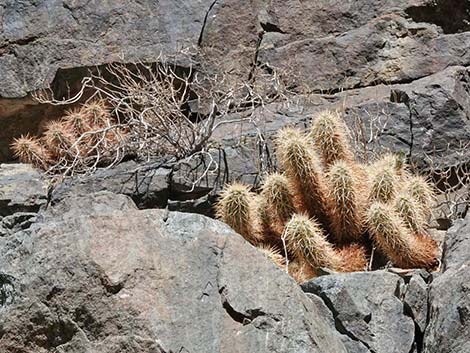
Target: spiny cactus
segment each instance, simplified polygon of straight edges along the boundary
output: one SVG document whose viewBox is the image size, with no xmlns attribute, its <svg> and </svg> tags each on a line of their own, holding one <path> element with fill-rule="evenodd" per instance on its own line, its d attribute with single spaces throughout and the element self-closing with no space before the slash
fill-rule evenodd
<svg viewBox="0 0 470 353">
<path fill-rule="evenodd" d="M 367 213 L 367 222 L 369 231 L 378 247 L 386 254 L 395 265 L 404 268 L 422 267 L 427 268 L 433 268 L 436 264 L 436 252 L 437 248 L 431 239 L 421 235 L 415 236 L 405 225 L 402 219 L 397 215 L 392 206 L 378 202 L 374 202 L 371 206 Z"/>
<path fill-rule="evenodd" d="M 24 163 L 30 163 L 36 167 L 40 168 L 44 168 L 49 158 L 45 149 L 38 138 L 33 137 L 28 134 L 14 139 L 14 141 L 11 146 L 14 156 Z"/>
<path fill-rule="evenodd" d="M 253 209 L 253 201 L 254 195 L 247 186 L 239 183 L 235 183 L 225 187 L 216 206 L 216 213 L 218 218 L 222 220 L 230 226 L 237 232 L 242 235 L 245 239 L 254 244 L 258 241 L 255 230 L 255 219 Z"/>
<path fill-rule="evenodd" d="M 349 161 L 353 160 L 353 154 L 347 137 L 348 128 L 337 112 L 329 111 L 325 111 L 318 114 L 312 125 L 310 135 L 315 145 L 321 156 L 324 166 L 328 167 L 338 160 Z"/>
<path fill-rule="evenodd" d="M 266 202 L 261 206 L 266 207 L 265 211 L 268 215 L 269 221 L 275 232 L 279 234 L 282 234 L 284 227 L 291 217 L 295 212 L 294 200 L 290 190 L 288 178 L 284 175 L 279 173 L 274 173 L 267 176 L 263 184 L 261 192 L 261 196 Z"/>
<path fill-rule="evenodd" d="M 323 267 L 335 270 L 341 267 L 341 260 L 334 250 L 332 245 L 327 241 L 322 229 L 319 224 L 305 215 L 299 214 L 295 214 L 286 225 L 285 232 L 285 238 L 287 247 L 296 257 L 305 259 L 314 269 Z"/>
<path fill-rule="evenodd" d="M 50 121 L 46 126 L 42 139 L 50 152 L 54 157 L 59 158 L 64 156 L 70 152 L 69 150 L 75 141 L 75 137 L 72 132 L 69 128 L 67 124 L 62 121 Z"/>
<path fill-rule="evenodd" d="M 262 245 L 258 246 L 258 250 L 260 250 L 266 258 L 273 262 L 276 265 L 281 268 L 285 268 L 285 259 L 278 250 L 271 246 L 265 245 Z"/>
<path fill-rule="evenodd" d="M 299 199 L 303 211 L 316 218 L 323 226 L 327 228 L 330 222 L 329 217 L 329 205 L 327 197 L 327 191 L 322 170 L 317 157 L 306 137 L 300 130 L 291 128 L 285 128 L 279 132 L 276 140 L 278 157 L 287 174 L 290 179 L 295 190 L 295 195 Z"/>
<path fill-rule="evenodd" d="M 366 270 L 373 243 L 377 246 L 379 256 L 385 256 L 397 266 L 410 268 L 415 267 L 433 268 L 436 264 L 437 244 L 426 232 L 426 222 L 434 199 L 432 189 L 425 179 L 411 174 L 404 155 L 384 154 L 370 166 L 356 162 L 350 149 L 345 125 L 336 113 L 327 112 L 319 115 L 309 135 L 296 128 L 284 128 L 279 131 L 276 138 L 276 151 L 283 174 L 275 173 L 266 177 L 262 185 L 260 194 L 245 203 L 249 209 L 243 212 L 238 211 L 229 213 L 235 219 L 227 219 L 220 210 L 220 201 L 218 215 L 254 244 L 283 249 L 281 257 L 285 256 L 289 273 L 299 282 L 315 277 L 321 267 L 343 272 Z M 221 201 L 233 192 L 227 189 L 223 192 Z M 323 166 L 316 152 L 321 154 Z M 249 192 L 246 187 L 243 192 L 246 196 Z M 376 266 L 376 260 L 370 266 Z"/>
<path fill-rule="evenodd" d="M 394 156 L 387 154 L 371 165 L 368 169 L 372 175 L 371 182 L 371 188 L 369 196 L 370 201 L 378 201 L 386 203 L 392 201 L 395 197 L 398 191 L 400 183 L 399 175 L 397 173 L 397 167 L 396 162 L 397 160 Z"/>
<path fill-rule="evenodd" d="M 428 218 L 431 214 L 432 206 L 435 200 L 435 196 L 433 188 L 431 184 L 424 177 L 417 175 L 409 175 L 406 181 L 404 188 L 404 192 L 412 196 L 422 208 L 424 218 Z"/>
<path fill-rule="evenodd" d="M 365 247 L 357 243 L 353 243 L 336 250 L 336 254 L 337 253 L 341 259 L 341 265 L 339 269 L 342 272 L 347 272 L 364 271 L 367 266 L 367 253 Z"/>
<path fill-rule="evenodd" d="M 64 121 L 71 131 L 73 131 L 77 137 L 81 136 L 84 133 L 91 130 L 92 126 L 89 118 L 82 108 L 68 111 L 64 117 Z"/>
<path fill-rule="evenodd" d="M 361 188 L 358 178 L 355 173 L 353 168 L 346 162 L 339 160 L 332 165 L 328 174 L 328 182 L 329 196 L 332 205 L 331 228 L 336 241 L 340 244 L 359 240 L 363 232 L 363 220 L 364 204 L 361 193 L 365 192 Z"/>
<path fill-rule="evenodd" d="M 106 101 L 100 100 L 95 100 L 84 105 L 81 111 L 87 118 L 91 126 L 98 129 L 109 125 L 110 121 L 110 114 L 105 102 Z"/>
<path fill-rule="evenodd" d="M 402 219 L 408 228 L 415 233 L 424 233 L 427 225 L 424 215 L 423 209 L 420 203 L 418 203 L 409 193 L 401 192 L 396 198 L 394 202 L 394 208 L 397 213 Z"/>
<path fill-rule="evenodd" d="M 289 262 L 288 267 L 288 273 L 294 278 L 296 282 L 301 283 L 305 282 L 317 276 L 317 273 L 310 264 L 303 259 L 294 259 L 293 261 Z"/>
</svg>

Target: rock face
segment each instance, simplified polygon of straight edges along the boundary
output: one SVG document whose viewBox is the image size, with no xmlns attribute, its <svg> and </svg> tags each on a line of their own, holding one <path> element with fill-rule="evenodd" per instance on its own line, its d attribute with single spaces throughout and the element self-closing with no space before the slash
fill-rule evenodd
<svg viewBox="0 0 470 353">
<path fill-rule="evenodd" d="M 1 289 L 0 346 L 2 352 L 110 352 L 335 352 L 347 352 L 337 332 L 329 326 L 327 317 L 322 317 L 321 310 L 305 296 L 295 282 L 225 225 L 202 216 L 154 210 L 139 211 L 128 197 L 104 192 L 68 198 L 40 213 L 40 220 L 29 229 L 0 239 L 1 265 L 0 283 Z"/>
<path fill-rule="evenodd" d="M 3 25 L 0 31 L 0 75 L 5 82 L 0 89 L 0 120 L 6 128 L 0 131 L 0 162 L 12 159 L 8 146 L 12 138 L 26 132 L 38 133 L 46 120 L 60 115 L 62 107 L 39 106 L 28 94 L 51 84 L 57 95 L 63 96 L 76 91 L 88 67 L 113 62 L 152 61 L 161 52 L 168 54 L 191 45 L 214 49 L 208 60 L 220 63 L 226 71 L 246 79 L 251 76 L 255 68 L 275 67 L 285 72 L 285 82 L 292 90 L 309 94 L 308 102 L 299 102 L 294 109 L 302 113 L 301 120 L 310 112 L 335 106 L 343 107 L 345 98 L 347 114 L 366 121 L 379 113 L 391 116 L 388 128 L 380 137 L 380 142 L 387 146 L 392 142 L 400 149 L 416 153 L 416 160 L 422 160 L 421 152 L 433 151 L 441 157 L 445 142 L 451 140 L 454 147 L 468 140 L 468 75 L 462 67 L 470 66 L 470 55 L 465 49 L 470 43 L 470 19 L 467 0 L 399 0 L 317 1 L 256 1 L 249 4 L 223 0 L 175 1 L 124 1 L 97 6 L 94 2 L 44 0 L 22 2 L 8 1 L 0 9 Z M 237 159 L 243 153 L 250 155 L 260 150 L 255 140 L 243 151 L 234 150 L 233 144 L 226 146 L 226 154 Z M 273 111 L 265 114 L 289 117 L 296 111 Z M 259 172 L 237 166 L 244 175 L 252 176 Z M 390 95 L 395 89 L 404 90 L 407 95 Z M 436 158 L 446 166 L 456 161 L 451 156 L 449 161 Z M 447 69 L 460 66 L 459 73 Z M 390 89 L 390 84 L 404 87 Z M 264 126 L 264 119 L 256 125 Z"/>
<path fill-rule="evenodd" d="M 413 347 L 415 331 L 413 319 L 405 314 L 402 299 L 402 292 L 405 288 L 405 281 L 395 274 L 380 271 L 368 273 L 358 273 L 323 276 L 303 284 L 302 289 L 307 292 L 320 296 L 333 313 L 337 329 L 353 341 L 361 344 L 363 351 L 381 353 L 409 353 Z"/>
<path fill-rule="evenodd" d="M 38 172 L 32 169 L 29 165 L 21 164 L 0 164 L 0 237 L 12 234 L 22 229 L 28 228 L 35 220 L 38 210 L 47 203 L 47 183 Z"/>
<path fill-rule="evenodd" d="M 469 248 L 470 244 L 470 216 L 464 220 L 460 220 L 450 229 L 445 243 L 444 272 L 433 281 L 430 290 L 429 298 L 430 306 L 429 321 L 424 342 L 424 353 L 461 353 L 470 351 L 470 342 L 468 338 L 470 334 L 470 254 Z"/>
</svg>

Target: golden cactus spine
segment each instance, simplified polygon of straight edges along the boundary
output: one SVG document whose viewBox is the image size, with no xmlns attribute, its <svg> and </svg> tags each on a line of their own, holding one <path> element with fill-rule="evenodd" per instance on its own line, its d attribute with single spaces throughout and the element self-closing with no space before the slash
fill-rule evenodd
<svg viewBox="0 0 470 353">
<path fill-rule="evenodd" d="M 353 168 L 346 162 L 340 160 L 331 165 L 328 175 L 328 182 L 329 196 L 331 203 L 331 229 L 337 243 L 342 244 L 360 240 L 364 229 L 363 219 L 364 213 L 364 204 L 362 194 L 364 191 Z"/>
<path fill-rule="evenodd" d="M 424 233 L 427 225 L 427 223 L 425 219 L 423 207 L 409 194 L 405 192 L 401 192 L 403 193 L 398 194 L 394 202 L 394 206 L 395 210 L 404 222 L 407 227 L 412 231 L 419 234 Z"/>
<path fill-rule="evenodd" d="M 216 205 L 216 213 L 217 217 L 229 225 L 237 232 L 242 235 L 245 239 L 254 244 L 259 240 L 256 238 L 255 221 L 255 217 L 253 207 L 253 202 L 254 194 L 250 191 L 248 186 L 238 183 L 233 183 L 235 184 L 226 185 Z"/>
<path fill-rule="evenodd" d="M 277 249 L 271 246 L 267 245 L 260 245 L 259 247 L 258 245 L 258 250 L 262 252 L 264 256 L 272 262 L 279 267 L 284 269 L 286 264 L 285 259 Z"/>
<path fill-rule="evenodd" d="M 378 202 L 374 202 L 369 209 L 367 213 L 367 222 L 369 231 L 379 249 L 386 254 L 389 259 L 397 266 L 404 268 L 411 268 L 416 267 L 433 268 L 436 264 L 437 245 L 432 239 L 422 235 L 415 236 L 411 232 L 405 225 L 401 218 L 398 216 L 391 205 Z"/>
<path fill-rule="evenodd" d="M 318 114 L 313 123 L 310 133 L 310 135 L 322 159 L 323 165 L 327 168 L 333 164 L 337 160 L 351 161 L 354 159 L 351 147 L 349 143 L 348 128 L 337 112 L 329 111 L 325 111 Z"/>
<path fill-rule="evenodd" d="M 34 166 L 38 168 L 46 169 L 49 158 L 47 151 L 38 138 L 33 137 L 28 134 L 14 139 L 13 143 L 11 144 L 11 148 L 15 157 L 19 159 L 23 163 L 30 163 Z"/>
<path fill-rule="evenodd" d="M 427 179 L 419 175 L 409 175 L 405 183 L 404 192 L 412 196 L 420 206 L 423 212 L 423 216 L 425 220 L 431 216 L 432 210 L 432 206 L 435 200 L 435 195 L 433 187 Z"/>
<path fill-rule="evenodd" d="M 311 217 L 314 217 L 328 230 L 330 221 L 329 216 L 329 205 L 327 196 L 327 192 L 322 169 L 319 163 L 318 159 L 306 137 L 300 130 L 291 128 L 285 128 L 280 131 L 277 136 L 277 152 L 280 162 L 293 186 L 295 197 L 299 200 L 298 204 L 301 211 L 308 213 Z"/>
<path fill-rule="evenodd" d="M 305 215 L 295 214 L 286 225 L 284 235 L 287 247 L 290 252 L 294 254 L 296 258 L 303 259 L 315 269 L 323 267 L 334 270 L 338 270 L 341 266 L 341 260 L 334 250 L 333 246 L 327 241 L 322 229 L 319 224 Z"/>
<path fill-rule="evenodd" d="M 264 211 L 273 230 L 279 235 L 283 234 L 284 226 L 295 212 L 294 200 L 290 188 L 288 179 L 285 175 L 278 173 L 274 173 L 267 176 L 262 186 L 261 196 L 265 201 L 263 205 L 261 201 L 262 207 L 266 208 Z"/>
<path fill-rule="evenodd" d="M 397 160 L 395 156 L 387 154 L 367 168 L 372 176 L 369 197 L 370 202 L 377 201 L 386 203 L 393 201 L 400 187 L 400 178 L 397 172 Z"/>
</svg>

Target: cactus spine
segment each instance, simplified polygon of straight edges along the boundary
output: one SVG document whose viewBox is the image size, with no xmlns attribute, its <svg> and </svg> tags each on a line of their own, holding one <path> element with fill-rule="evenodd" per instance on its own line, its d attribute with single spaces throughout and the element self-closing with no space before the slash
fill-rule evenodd
<svg viewBox="0 0 470 353">
<path fill-rule="evenodd" d="M 308 263 L 315 269 L 322 267 L 328 268 L 334 270 L 341 268 L 341 261 L 339 257 L 335 252 L 331 244 L 327 241 L 322 229 L 319 224 L 305 215 L 295 214 L 287 224 L 285 230 L 285 238 L 288 249 L 298 258 L 304 259 Z"/>
<path fill-rule="evenodd" d="M 255 234 L 256 234 L 254 225 L 253 202 L 254 195 L 247 186 L 239 183 L 234 183 L 225 188 L 216 206 L 216 213 L 218 218 L 222 220 L 230 226 L 237 232 L 242 235 L 245 239 L 254 244 L 258 241 Z"/>
<path fill-rule="evenodd" d="M 49 158 L 45 149 L 38 139 L 31 136 L 28 134 L 15 139 L 11 145 L 14 156 L 24 163 L 30 163 L 36 167 L 40 168 L 44 168 Z"/>
<path fill-rule="evenodd" d="M 331 228 L 337 243 L 342 244 L 352 241 L 358 241 L 362 235 L 363 229 L 363 203 L 359 194 L 361 191 L 358 181 L 358 179 L 353 170 L 346 162 L 339 160 L 332 165 L 328 174 L 329 197 L 332 203 L 332 217 Z"/>
<path fill-rule="evenodd" d="M 389 205 L 378 202 L 374 202 L 368 211 L 367 216 L 367 222 L 369 230 L 376 244 L 390 259 L 396 265 L 403 268 L 423 267 L 426 268 L 431 268 L 436 265 L 436 249 L 431 239 L 421 236 L 415 237 L 405 225 L 401 218 L 396 214 L 393 208 Z"/>
<path fill-rule="evenodd" d="M 312 126 L 310 135 L 315 145 L 321 156 L 323 164 L 327 168 L 332 165 L 335 161 L 340 160 L 349 161 L 353 160 L 353 154 L 352 154 L 347 135 L 348 129 L 346 125 L 337 112 L 327 111 L 318 114 Z"/>
<path fill-rule="evenodd" d="M 288 177 L 291 179 L 295 192 L 296 197 L 299 199 L 302 211 L 308 213 L 311 217 L 315 217 L 325 228 L 329 228 L 329 205 L 327 197 L 327 191 L 322 172 L 318 159 L 306 137 L 297 129 L 287 128 L 280 131 L 277 138 L 278 156 L 281 164 L 284 168 Z"/>
<path fill-rule="evenodd" d="M 264 197 L 266 210 L 264 211 L 268 214 L 269 221 L 272 227 L 277 234 L 281 235 L 286 224 L 295 212 L 294 200 L 289 187 L 289 182 L 285 175 L 276 173 L 267 176 L 262 187 L 261 197 Z"/>
</svg>

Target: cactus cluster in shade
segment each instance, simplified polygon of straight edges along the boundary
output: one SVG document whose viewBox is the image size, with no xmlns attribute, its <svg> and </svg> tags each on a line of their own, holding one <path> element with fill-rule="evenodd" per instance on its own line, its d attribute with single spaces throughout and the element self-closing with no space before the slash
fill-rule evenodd
<svg viewBox="0 0 470 353">
<path fill-rule="evenodd" d="M 419 268 L 434 269 L 437 264 L 437 244 L 426 231 L 434 198 L 433 187 L 424 177 L 412 174 L 403 156 L 389 153 L 383 154 L 370 163 L 361 163 L 356 160 L 349 139 L 349 130 L 337 112 L 325 111 L 317 115 L 310 130 L 306 132 L 296 128 L 287 127 L 279 131 L 275 139 L 276 152 L 279 162 L 279 171 L 265 177 L 258 194 L 248 186 L 238 183 L 226 185 L 216 205 L 217 216 L 259 249 L 278 266 L 287 270 L 297 281 L 302 282 L 318 275 L 321 269 L 343 272 L 361 271 L 371 268 L 373 254 L 384 257 L 392 265 L 404 268 Z"/>
<path fill-rule="evenodd" d="M 97 159 L 101 159 L 112 151 L 113 147 L 118 143 L 124 132 L 114 128 L 116 123 L 104 101 L 98 100 L 85 104 L 79 108 L 67 112 L 61 119 L 49 121 L 44 127 L 43 132 L 40 136 L 23 135 L 15 139 L 11 145 L 14 156 L 22 162 L 31 164 L 37 168 L 44 170 L 52 168 L 56 171 L 61 171 L 61 167 L 65 168 L 73 161 L 87 161 L 87 157 L 93 164 Z"/>
</svg>

